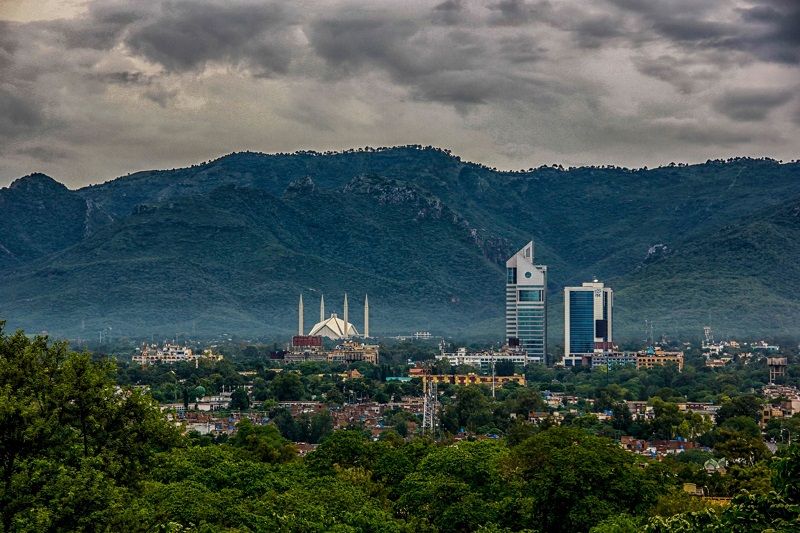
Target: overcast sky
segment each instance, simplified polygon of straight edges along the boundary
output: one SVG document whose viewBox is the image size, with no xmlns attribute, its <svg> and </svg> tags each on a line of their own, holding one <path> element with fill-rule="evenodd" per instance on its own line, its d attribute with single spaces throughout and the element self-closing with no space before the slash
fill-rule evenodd
<svg viewBox="0 0 800 533">
<path fill-rule="evenodd" d="M 170 0 L 0 0 L 0 187 L 29 172 L 42 171 L 72 187 L 102 181 L 137 170 L 183 166 L 244 149 L 267 152 L 426 143 L 450 149 L 466 158 L 502 168 L 516 169 L 553 163 L 646 166 L 742 155 L 800 159 L 800 0 L 511 0 L 423 2 L 336 1 Z"/>
</svg>

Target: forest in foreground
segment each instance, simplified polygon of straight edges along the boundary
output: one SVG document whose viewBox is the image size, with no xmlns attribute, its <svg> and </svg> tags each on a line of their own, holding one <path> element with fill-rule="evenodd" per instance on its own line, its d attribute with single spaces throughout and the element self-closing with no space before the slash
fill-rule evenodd
<svg viewBox="0 0 800 533">
<path fill-rule="evenodd" d="M 304 458 L 273 424 L 257 426 L 244 420 L 233 437 L 224 441 L 180 433 L 146 391 L 116 385 L 116 362 L 71 351 L 67 344 L 0 331 L 0 514 L 2 531 L 334 531 L 338 532 L 399 531 L 526 531 L 559 532 L 797 531 L 800 527 L 800 448 L 796 444 L 752 464 L 731 465 L 728 475 L 739 490 L 730 504 L 720 506 L 682 491 L 682 484 L 707 474 L 689 453 L 657 463 L 625 451 L 615 441 L 574 428 L 519 425 L 500 439 L 437 443 L 422 437 L 405 439 L 391 432 L 374 442 L 359 428 L 334 431 Z"/>
</svg>

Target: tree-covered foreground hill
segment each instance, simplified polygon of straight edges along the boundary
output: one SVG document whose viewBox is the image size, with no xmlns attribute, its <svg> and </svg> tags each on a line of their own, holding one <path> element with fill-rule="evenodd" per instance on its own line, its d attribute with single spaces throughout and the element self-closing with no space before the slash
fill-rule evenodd
<svg viewBox="0 0 800 533">
<path fill-rule="evenodd" d="M 302 532 L 465 531 L 617 532 L 738 531 L 796 531 L 800 524 L 800 450 L 795 446 L 759 468 L 772 469 L 771 486 L 755 493 L 741 494 L 726 508 L 707 507 L 678 490 L 678 473 L 667 463 L 649 462 L 621 449 L 611 440 L 569 428 L 529 429 L 510 439 L 438 444 L 423 438 L 403 439 L 393 433 L 373 443 L 359 430 L 339 430 L 327 437 L 315 451 L 301 458 L 273 425 L 257 426 L 242 421 L 238 432 L 224 444 L 180 435 L 146 394 L 115 386 L 112 363 L 68 350 L 67 345 L 0 331 L 0 514 L 2 531 L 270 531 Z"/>
<path fill-rule="evenodd" d="M 800 304 L 792 297 L 800 235 L 796 219 L 800 202 L 800 164 L 745 158 L 651 169 L 545 167 L 509 173 L 464 161 L 442 149 L 411 146 L 330 153 L 300 152 L 292 154 L 237 153 L 188 168 L 142 172 L 72 191 L 41 174 L 21 178 L 0 193 L 0 315 L 13 326 L 73 338 L 96 337 L 100 330 L 123 336 L 170 335 L 191 332 L 270 335 L 294 332 L 297 296 L 303 290 L 309 311 L 321 293 L 328 295 L 329 309 L 341 311 L 341 295 L 347 290 L 355 303 L 370 294 L 373 334 L 404 334 L 421 329 L 443 334 L 502 337 L 505 258 L 534 238 L 537 261 L 549 265 L 551 336 L 560 337 L 562 286 L 599 278 L 617 289 L 615 333 L 620 340 L 641 338 L 644 318 L 656 323 L 655 335 L 695 336 L 708 324 L 720 335 L 798 335 Z"/>
</svg>

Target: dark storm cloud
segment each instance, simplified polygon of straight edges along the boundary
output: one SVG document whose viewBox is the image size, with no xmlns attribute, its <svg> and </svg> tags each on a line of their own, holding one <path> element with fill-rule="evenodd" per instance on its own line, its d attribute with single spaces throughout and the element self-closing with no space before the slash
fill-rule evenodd
<svg viewBox="0 0 800 533">
<path fill-rule="evenodd" d="M 66 158 L 69 155 L 63 150 L 52 147 L 40 145 L 35 145 L 16 149 L 16 153 L 27 156 L 37 161 L 49 163 L 53 162 L 57 162 Z"/>
<path fill-rule="evenodd" d="M 489 6 L 493 13 L 490 19 L 491 23 L 499 25 L 505 25 L 516 26 L 528 24 L 534 20 L 537 15 L 537 11 L 549 11 L 551 7 L 549 2 L 541 2 L 531 3 L 525 0 L 502 0 Z"/>
<path fill-rule="evenodd" d="M 661 37 L 674 44 L 690 47 L 694 50 L 712 48 L 744 53 L 761 60 L 794 63 L 800 63 L 800 3 L 796 0 L 755 0 L 735 10 L 736 17 L 726 20 L 719 20 L 719 14 L 731 4 L 717 0 L 707 1 L 685 0 L 607 0 L 620 9 L 622 14 L 626 12 L 636 14 L 640 17 L 638 30 L 642 37 L 649 39 Z"/>
<path fill-rule="evenodd" d="M 0 22 L 0 174 L 28 170 L 31 161 L 82 167 L 75 175 L 105 175 L 147 167 L 171 166 L 233 149 L 345 148 L 353 145 L 425 142 L 454 148 L 465 156 L 498 165 L 529 166 L 547 162 L 637 164 L 744 154 L 785 154 L 798 151 L 800 100 L 790 94 L 800 83 L 800 0 L 419 0 L 379 3 L 363 0 L 297 1 L 217 0 L 61 0 L 75 4 L 66 17 L 28 22 Z"/>
<path fill-rule="evenodd" d="M 498 51 L 501 58 L 513 64 L 520 63 L 529 63 L 538 61 L 547 57 L 547 49 L 540 44 L 534 37 L 526 34 L 518 34 L 518 35 L 500 38 L 498 41 L 499 47 Z"/>
<path fill-rule="evenodd" d="M 715 110 L 734 120 L 743 121 L 760 121 L 766 118 L 770 111 L 785 104 L 791 100 L 794 94 L 794 90 L 784 89 L 771 89 L 767 90 L 755 89 L 742 89 L 728 92 L 716 100 L 713 105 Z"/>
<path fill-rule="evenodd" d="M 101 82 L 116 85 L 135 85 L 133 86 L 150 85 L 153 81 L 154 77 L 139 71 L 114 71 L 95 74 L 94 78 Z"/>
<path fill-rule="evenodd" d="M 413 98 L 457 104 L 476 104 L 484 102 L 508 88 L 507 80 L 490 75 L 491 71 L 486 44 L 467 31 L 448 30 L 443 33 L 429 32 L 418 20 L 400 19 L 385 15 L 367 15 L 346 11 L 336 18 L 325 18 L 313 24 L 309 33 L 313 49 L 339 76 L 352 75 L 361 71 L 377 70 L 388 73 L 395 82 L 410 87 Z"/>
<path fill-rule="evenodd" d="M 796 0 L 763 0 L 755 6 L 742 10 L 743 21 L 753 23 L 755 30 L 741 38 L 740 45 L 753 48 L 754 53 L 763 59 L 794 64 L 800 63 L 800 3 Z"/>
<path fill-rule="evenodd" d="M 59 41 L 69 48 L 87 48 L 99 50 L 106 50 L 117 44 L 128 27 L 142 18 L 146 12 L 141 7 L 137 8 L 131 5 L 112 3 L 94 3 L 89 6 L 88 15 L 72 20 L 60 20 L 44 24 L 44 27 L 59 35 Z"/>
<path fill-rule="evenodd" d="M 330 65 L 340 72 L 356 71 L 366 66 L 381 66 L 399 76 L 408 75 L 417 75 L 435 68 L 433 64 L 426 66 L 424 58 L 409 56 L 407 42 L 419 32 L 419 26 L 412 20 L 399 20 L 387 15 L 363 15 L 347 11 L 336 18 L 324 18 L 313 23 L 310 28 L 309 37 L 314 50 Z"/>
<path fill-rule="evenodd" d="M 433 22 L 436 23 L 446 25 L 454 25 L 464 21 L 466 17 L 466 9 L 463 0 L 447 0 L 433 7 Z"/>
<path fill-rule="evenodd" d="M 308 33 L 313 49 L 332 69 L 336 76 L 352 76 L 360 72 L 378 71 L 387 73 L 395 83 L 409 88 L 412 97 L 418 100 L 452 104 L 462 111 L 468 106 L 501 100 L 527 99 L 532 102 L 553 102 L 563 87 L 558 80 L 510 66 L 535 62 L 546 54 L 532 36 L 523 34 L 488 40 L 470 29 L 455 29 L 433 30 L 423 19 L 400 18 L 385 14 L 365 14 L 345 9 L 334 17 L 327 17 L 314 22 Z"/>
<path fill-rule="evenodd" d="M 624 33 L 624 29 L 619 18 L 608 15 L 597 16 L 589 17 L 579 21 L 574 28 L 575 33 L 581 46 L 587 48 L 599 47 L 609 40 L 622 36 Z"/>
<path fill-rule="evenodd" d="M 260 73 L 285 73 L 292 57 L 292 44 L 285 31 L 291 22 L 291 15 L 280 5 L 249 2 L 218 5 L 210 2 L 197 2 L 184 0 L 165 3 L 155 19 L 133 26 L 125 38 L 125 43 L 134 52 L 170 70 L 181 71 L 201 69 L 209 62 L 217 62 L 254 67 Z"/>
<path fill-rule="evenodd" d="M 0 139 L 14 137 L 34 130 L 42 125 L 44 118 L 37 103 L 21 90 L 13 86 L 0 84 Z"/>
<path fill-rule="evenodd" d="M 722 74 L 716 66 L 705 66 L 701 64 L 698 67 L 696 58 L 680 58 L 665 54 L 654 57 L 638 56 L 633 59 L 633 64 L 641 73 L 668 83 L 674 87 L 682 94 L 690 94 L 719 80 Z"/>
<path fill-rule="evenodd" d="M 90 4 L 86 14 L 74 19 L 63 19 L 41 24 L 42 28 L 52 33 L 56 40 L 68 48 L 82 48 L 98 50 L 109 50 L 121 43 L 133 53 L 161 66 L 168 71 L 182 72 L 203 69 L 209 62 L 253 69 L 254 74 L 285 73 L 291 60 L 293 43 L 289 33 L 296 19 L 290 4 L 244 0 L 222 3 L 211 1 L 169 0 L 161 3 L 94 2 Z"/>
</svg>

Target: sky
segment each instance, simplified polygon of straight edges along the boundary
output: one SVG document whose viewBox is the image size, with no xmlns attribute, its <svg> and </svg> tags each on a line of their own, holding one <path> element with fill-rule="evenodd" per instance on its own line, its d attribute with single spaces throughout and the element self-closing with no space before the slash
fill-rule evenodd
<svg viewBox="0 0 800 533">
<path fill-rule="evenodd" d="M 610 164 L 638 167 L 739 156 L 770 157 L 786 161 L 800 158 L 800 0 L 619 0 L 357 1 L 151 0 L 0 0 L 0 187 L 30 172 L 43 172 L 73 188 L 105 181 L 138 170 L 187 166 L 237 151 L 284 152 L 418 144 L 448 148 L 463 158 L 504 169 L 520 169 L 555 163 L 566 166 Z"/>
</svg>

